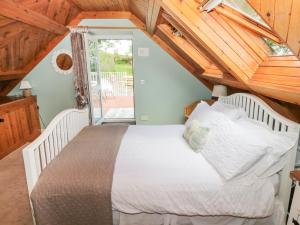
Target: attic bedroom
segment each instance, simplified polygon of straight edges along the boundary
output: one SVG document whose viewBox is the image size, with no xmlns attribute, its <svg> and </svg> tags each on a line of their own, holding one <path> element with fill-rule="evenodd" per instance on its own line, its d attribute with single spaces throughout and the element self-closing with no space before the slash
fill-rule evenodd
<svg viewBox="0 0 300 225">
<path fill-rule="evenodd" d="M 295 0 L 59 0 L 0 0 L 0 225 L 285 225 L 300 225 L 300 39 L 300 1 Z"/>
</svg>

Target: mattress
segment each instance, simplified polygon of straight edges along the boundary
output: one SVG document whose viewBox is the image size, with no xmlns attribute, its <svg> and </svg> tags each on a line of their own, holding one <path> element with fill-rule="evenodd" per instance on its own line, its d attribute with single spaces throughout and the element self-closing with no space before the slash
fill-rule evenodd
<svg viewBox="0 0 300 225">
<path fill-rule="evenodd" d="M 253 219 L 233 217 L 229 216 L 190 216 L 192 217 L 166 214 L 149 214 L 145 213 L 135 214 L 128 214 L 113 210 L 113 225 L 168 225 L 285 225 L 285 215 L 283 205 L 277 198 L 275 201 L 273 214 L 271 216 L 264 218 Z"/>
<path fill-rule="evenodd" d="M 112 204 L 114 209 L 121 212 L 129 214 L 149 213 L 160 214 L 173 214 L 191 216 L 212 216 L 227 215 L 239 217 L 256 218 L 267 217 L 271 215 L 273 211 L 276 184 L 278 187 L 278 178 L 272 178 L 273 181 L 266 179 L 253 180 L 252 178 L 226 183 L 218 173 L 204 158 L 201 154 L 193 152 L 181 136 L 186 126 L 182 125 L 163 125 L 161 126 L 130 126 L 123 139 L 120 148 L 116 161 L 112 189 Z"/>
</svg>

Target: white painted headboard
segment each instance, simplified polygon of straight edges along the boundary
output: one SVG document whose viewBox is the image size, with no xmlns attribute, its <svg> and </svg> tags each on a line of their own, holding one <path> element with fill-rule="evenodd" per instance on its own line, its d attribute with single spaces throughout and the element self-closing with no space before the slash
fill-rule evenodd
<svg viewBox="0 0 300 225">
<path fill-rule="evenodd" d="M 299 134 L 300 130 L 300 125 L 284 117 L 276 112 L 261 99 L 253 95 L 249 94 L 238 93 L 230 96 L 224 97 L 220 97 L 219 101 L 223 103 L 232 105 L 236 107 L 244 109 L 250 119 L 262 122 L 271 130 L 284 133 L 291 132 L 295 132 Z M 294 170 L 298 144 L 298 140 L 293 149 L 289 153 L 289 161 L 280 174 L 280 182 L 279 199 L 283 202 L 286 212 L 287 212 L 292 182 L 289 176 L 290 171 Z"/>
</svg>

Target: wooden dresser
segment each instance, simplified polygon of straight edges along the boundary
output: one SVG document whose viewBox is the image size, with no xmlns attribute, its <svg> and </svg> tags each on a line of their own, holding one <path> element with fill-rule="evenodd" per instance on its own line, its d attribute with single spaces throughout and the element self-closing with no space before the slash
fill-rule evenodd
<svg viewBox="0 0 300 225">
<path fill-rule="evenodd" d="M 37 137 L 41 133 L 40 127 L 39 116 L 37 104 L 35 95 L 28 97 L 0 97 L 0 159 L 1 159 L 27 142 L 31 141 Z"/>
<path fill-rule="evenodd" d="M 189 105 L 185 106 L 184 111 L 184 115 L 186 120 L 188 119 L 190 115 L 198 104 L 199 103 L 201 102 L 199 101 L 204 101 L 208 103 L 210 105 L 212 105 L 215 101 L 216 103 L 216 100 L 210 99 L 202 99 L 204 100 L 197 101 Z"/>
</svg>

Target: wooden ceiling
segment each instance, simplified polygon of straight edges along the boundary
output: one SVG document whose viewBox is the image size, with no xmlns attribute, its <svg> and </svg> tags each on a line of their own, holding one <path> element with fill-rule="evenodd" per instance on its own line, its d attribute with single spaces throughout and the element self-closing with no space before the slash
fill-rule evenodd
<svg viewBox="0 0 300 225">
<path fill-rule="evenodd" d="M 296 55 L 300 56 L 300 1 L 296 0 L 276 0 L 278 1 L 272 0 L 248 0 L 249 2 L 256 11 L 260 13 L 263 18 L 269 25 L 269 26 L 273 28 L 275 32 L 279 35 L 283 42 L 286 42 Z"/>
<path fill-rule="evenodd" d="M 264 27 L 226 6 L 219 6 L 210 12 L 201 11 L 201 0 L 46 0 L 0 0 L 0 95 L 5 95 L 22 79 L 30 72 L 32 68 L 56 46 L 68 32 L 67 26 L 76 26 L 83 18 L 127 18 L 133 22 L 195 76 L 211 89 L 214 83 L 220 83 L 236 88 L 264 95 L 273 98 L 300 105 L 300 64 L 299 57 L 300 39 L 299 28 L 300 18 L 298 1 L 293 0 L 277 1 L 248 0 L 253 6 L 266 20 L 273 29 L 270 30 Z M 295 56 L 281 57 L 271 57 L 269 48 L 261 38 L 266 37 L 277 42 L 287 43 L 297 55 Z"/>
</svg>

